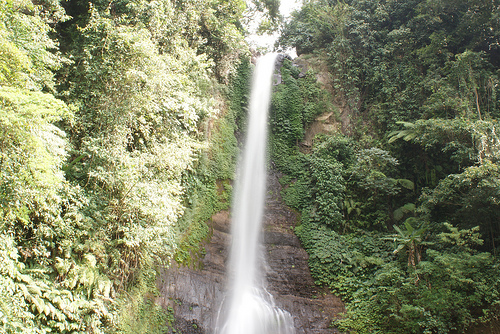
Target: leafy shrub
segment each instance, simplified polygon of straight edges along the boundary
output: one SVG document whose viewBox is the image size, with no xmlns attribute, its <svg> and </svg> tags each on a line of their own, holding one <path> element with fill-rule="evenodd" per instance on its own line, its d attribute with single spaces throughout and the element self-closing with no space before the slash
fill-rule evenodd
<svg viewBox="0 0 500 334">
<path fill-rule="evenodd" d="M 88 332 L 99 333 L 117 330 L 125 332 L 149 331 L 164 332 L 166 319 L 164 311 L 154 304 L 156 266 L 169 263 L 178 253 L 187 262 L 197 255 L 190 252 L 210 232 L 205 222 L 214 211 L 227 206 L 237 146 L 234 134 L 236 130 L 235 114 L 222 118 L 227 98 L 222 83 L 234 74 L 237 57 L 248 54 L 237 25 L 243 10 L 242 2 L 231 2 L 237 6 L 230 10 L 215 3 L 184 4 L 197 12 L 186 11 L 170 2 L 142 3 L 132 1 L 109 4 L 105 2 L 90 4 L 76 0 L 64 4 L 73 17 L 69 20 L 59 2 L 8 1 L 0 3 L 0 237 L 0 281 L 0 328 L 8 333 Z M 218 35 L 216 40 L 198 39 L 198 32 Z M 221 177 L 226 185 L 220 194 L 216 179 Z M 221 119 L 215 130 L 209 127 L 216 119 Z M 211 19 L 212 26 L 204 25 L 202 17 Z M 61 53 L 55 37 L 61 38 Z"/>
<path fill-rule="evenodd" d="M 341 328 L 355 329 L 360 333 L 370 333 L 374 332 L 393 333 L 403 332 L 412 333 L 448 333 L 457 330 L 462 332 L 472 325 L 489 319 L 495 306 L 499 285 L 498 278 L 498 269 L 491 254 L 473 251 L 475 244 L 482 241 L 474 230 L 459 230 L 449 225 L 449 232 L 440 234 L 441 247 L 446 245 L 451 246 L 440 250 L 429 248 L 425 259 L 416 266 L 415 270 L 408 267 L 401 266 L 402 262 L 391 261 L 380 267 L 369 282 L 352 294 L 354 300 L 348 304 L 347 318 L 338 322 Z"/>
<path fill-rule="evenodd" d="M 342 145 L 343 138 L 328 136 L 316 138 L 314 148 L 307 154 L 301 154 L 299 147 L 273 133 L 272 156 L 278 169 L 283 172 L 283 199 L 301 212 L 301 223 L 295 230 L 309 254 L 311 270 L 317 282 L 342 295 L 348 309 L 345 318 L 336 323 L 340 330 L 362 333 L 444 333 L 465 332 L 476 324 L 498 318 L 498 225 L 498 134 L 498 49 L 494 45 L 498 34 L 485 27 L 498 27 L 496 6 L 488 4 L 479 9 L 476 3 L 468 1 L 449 2 L 423 1 L 390 2 L 358 0 L 343 2 L 317 0 L 306 3 L 286 25 L 280 41 L 281 47 L 294 46 L 298 53 L 312 53 L 330 73 L 332 98 L 357 127 L 352 133 L 355 137 L 374 139 L 355 145 Z M 364 240 L 362 244 L 355 242 L 356 237 Z"/>
</svg>

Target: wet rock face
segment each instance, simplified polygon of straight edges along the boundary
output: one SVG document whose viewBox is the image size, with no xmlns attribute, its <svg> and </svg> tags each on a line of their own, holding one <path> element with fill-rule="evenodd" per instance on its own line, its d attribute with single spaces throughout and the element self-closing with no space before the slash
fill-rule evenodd
<svg viewBox="0 0 500 334">
<path fill-rule="evenodd" d="M 226 284 L 226 263 L 228 256 L 229 235 L 230 221 L 228 212 L 224 211 L 212 216 L 212 236 L 209 242 L 204 246 L 206 254 L 197 268 L 193 268 L 174 266 L 161 272 L 157 282 L 160 293 L 157 303 L 166 308 L 170 306 L 174 309 L 175 319 L 174 327 L 177 333 L 190 334 L 211 334 L 216 322 L 217 312 L 223 300 Z"/>
<path fill-rule="evenodd" d="M 272 294 L 277 305 L 292 315 L 297 334 L 338 333 L 336 329 L 330 327 L 332 320 L 345 310 L 340 299 L 315 286 L 307 264 L 308 258 L 293 230 L 298 216 L 281 202 L 280 187 L 277 174 L 271 173 L 268 179 L 268 193 L 266 201 L 266 210 L 263 223 L 264 227 L 263 241 L 265 250 L 266 262 L 265 266 L 268 292 Z M 162 272 L 158 280 L 159 289 L 161 294 L 157 302 L 165 308 L 169 306 L 174 309 L 176 320 L 174 324 L 177 333 L 192 334 L 211 334 L 215 326 L 218 310 L 224 296 L 226 284 L 226 265 L 228 257 L 228 247 L 230 240 L 230 218 L 228 212 L 223 211 L 212 217 L 213 234 L 211 240 L 205 245 L 206 255 L 201 261 L 200 268 L 173 267 Z"/>
</svg>

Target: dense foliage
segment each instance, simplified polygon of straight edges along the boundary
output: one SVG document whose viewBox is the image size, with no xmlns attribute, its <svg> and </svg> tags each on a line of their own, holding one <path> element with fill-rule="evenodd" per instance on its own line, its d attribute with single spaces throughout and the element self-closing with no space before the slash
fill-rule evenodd
<svg viewBox="0 0 500 334">
<path fill-rule="evenodd" d="M 278 168 L 283 174 L 283 199 L 301 213 L 301 223 L 296 230 L 310 256 L 309 264 L 316 281 L 341 295 L 346 303 L 347 313 L 336 325 L 343 330 L 361 333 L 461 333 L 475 328 L 494 326 L 499 317 L 500 269 L 498 258 L 500 198 L 498 121 L 500 117 L 499 90 L 500 59 L 499 32 L 500 2 L 470 0 L 448 1 L 371 1 L 359 0 L 337 1 L 312 0 L 306 2 L 285 27 L 280 42 L 282 47 L 294 46 L 305 64 L 321 63 L 328 73 L 327 83 L 324 72 L 317 75 L 324 88 L 332 97 L 328 99 L 338 107 L 337 121 L 351 124 L 343 134 L 337 132 L 317 135 L 311 149 L 304 149 L 302 142 L 314 116 L 332 110 L 325 104 L 306 119 L 311 103 L 321 104 L 320 94 L 313 100 L 306 92 L 317 89 L 316 73 L 311 71 L 303 78 L 293 66 L 285 63 L 281 71 L 284 84 L 276 90 L 272 106 L 272 123 L 271 154 Z"/>
<path fill-rule="evenodd" d="M 242 1 L 89 1 L 0 1 L 0 331 L 7 333 L 112 333 L 164 333 L 171 316 L 154 304 L 156 269 L 174 259 L 183 264 L 190 264 L 196 256 L 198 244 L 209 232 L 205 223 L 216 210 L 227 207 L 237 150 L 235 131 L 244 106 L 228 102 L 244 97 L 249 69 L 249 52 L 243 40 L 241 21 L 246 6 Z M 227 84 L 235 82 L 233 91 Z"/>
<path fill-rule="evenodd" d="M 244 0 L 62 1 L 0 0 L 0 331 L 8 333 L 163 333 L 173 316 L 155 304 L 156 268 L 172 261 L 192 266 L 200 254 L 199 244 L 210 232 L 205 223 L 215 211 L 228 207 L 235 167 L 238 135 L 243 131 L 251 67 L 242 22 L 248 19 Z M 273 163 L 283 174 L 283 199 L 301 213 L 301 224 L 295 228 L 310 256 L 310 267 L 316 281 L 341 295 L 347 303 L 347 314 L 335 326 L 360 333 L 441 333 L 462 332 L 499 319 L 500 290 L 498 252 L 500 225 L 500 142 L 497 131 L 500 114 L 500 3 L 496 0 L 308 0 L 285 27 L 280 43 L 283 47 L 292 46 L 328 71 L 319 81 L 313 69 L 305 73 L 286 60 L 281 69 L 283 83 L 277 86 L 272 101 L 270 146 Z M 317 135 L 310 148 L 302 143 L 309 126 L 325 113 L 350 127 L 336 127 L 347 131 Z M 277 0 L 255 0 L 252 10 L 265 10 L 264 30 L 278 23 Z"/>
</svg>

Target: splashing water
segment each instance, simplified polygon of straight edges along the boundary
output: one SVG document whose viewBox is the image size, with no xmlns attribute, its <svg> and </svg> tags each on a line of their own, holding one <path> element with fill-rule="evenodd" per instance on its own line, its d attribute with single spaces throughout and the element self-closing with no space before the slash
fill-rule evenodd
<svg viewBox="0 0 500 334">
<path fill-rule="evenodd" d="M 262 258 L 260 236 L 266 188 L 266 153 L 268 112 L 276 54 L 268 54 L 258 59 L 253 78 L 249 111 L 249 118 L 245 146 L 240 164 L 240 169 L 235 191 L 234 209 L 232 231 L 232 243 L 230 257 L 230 284 L 229 293 L 220 310 L 215 332 L 219 334 L 294 334 L 293 321 L 291 315 L 275 306 L 272 297 L 264 288 L 263 277 L 258 269 L 263 265 L 259 262 Z"/>
</svg>

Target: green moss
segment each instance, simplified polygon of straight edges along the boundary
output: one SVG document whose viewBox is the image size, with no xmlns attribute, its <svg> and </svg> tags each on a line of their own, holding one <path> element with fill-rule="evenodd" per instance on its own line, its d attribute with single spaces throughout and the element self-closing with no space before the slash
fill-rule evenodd
<svg viewBox="0 0 500 334">
<path fill-rule="evenodd" d="M 172 309 L 163 309 L 160 305 L 156 304 L 155 300 L 159 293 L 156 286 L 156 273 L 151 269 L 141 271 L 136 279 L 132 289 L 129 290 L 127 294 L 122 295 L 117 304 L 117 309 L 119 310 L 117 322 L 117 329 L 119 333 L 128 334 L 144 333 L 159 334 L 165 334 L 173 322 Z"/>
<path fill-rule="evenodd" d="M 239 149 L 236 134 L 244 121 L 244 115 L 248 94 L 248 82 L 250 82 L 251 68 L 248 57 L 243 57 L 230 87 L 228 96 L 229 102 L 229 108 L 223 116 L 215 122 L 211 135 L 209 148 L 200 154 L 197 165 L 193 172 L 185 174 L 183 183 L 186 190 L 187 203 L 185 212 L 178 224 L 179 241 L 178 248 L 174 258 L 180 264 L 197 267 L 203 254 L 202 242 L 210 237 L 210 229 L 208 223 L 214 213 L 229 208 L 232 191 L 232 181 L 234 177 Z"/>
</svg>

